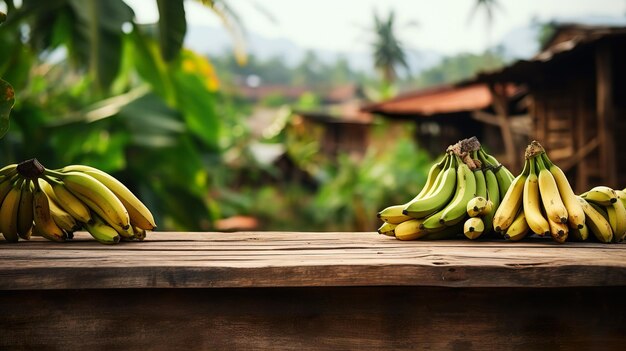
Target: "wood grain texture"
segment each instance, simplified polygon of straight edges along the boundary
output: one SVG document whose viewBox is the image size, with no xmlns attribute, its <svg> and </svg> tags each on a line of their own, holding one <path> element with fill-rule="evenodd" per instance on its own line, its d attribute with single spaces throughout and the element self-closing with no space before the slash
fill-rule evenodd
<svg viewBox="0 0 626 351">
<path fill-rule="evenodd" d="M 0 350 L 158 350 L 464 350 L 623 350 L 625 338 L 626 287 L 532 289 L 405 287 L 368 287 L 336 288 L 179 289 L 145 289 L 0 291 Z"/>
<path fill-rule="evenodd" d="M 626 286 L 626 244 L 575 243 L 557 244 L 548 239 L 514 243 L 503 241 L 426 241 L 403 242 L 374 233 L 245 232 L 233 233 L 195 233 L 155 232 L 149 234 L 146 241 L 106 246 L 97 243 L 85 233 L 77 233 L 74 241 L 60 244 L 38 239 L 16 244 L 0 243 L 0 290 L 43 289 L 170 288 L 294 287 L 379 286 L 503 287 L 566 287 L 589 286 Z"/>
</svg>

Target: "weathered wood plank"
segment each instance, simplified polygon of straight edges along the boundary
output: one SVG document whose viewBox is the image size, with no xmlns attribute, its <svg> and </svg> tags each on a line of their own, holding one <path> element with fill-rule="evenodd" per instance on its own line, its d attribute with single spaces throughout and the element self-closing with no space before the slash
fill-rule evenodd
<svg viewBox="0 0 626 351">
<path fill-rule="evenodd" d="M 41 239 L 15 244 L 0 243 L 0 289 L 60 289 L 257 287 L 355 286 L 383 286 L 518 287 L 619 286 L 626 286 L 626 245 L 618 244 L 578 243 L 556 244 L 549 240 L 538 239 L 519 243 L 500 241 L 471 242 L 466 240 L 425 242 L 421 241 L 403 242 L 374 233 L 300 233 L 278 232 L 198 233 L 151 232 L 145 242 L 104 246 L 91 239 L 87 233 L 77 233 L 74 242 L 58 244 Z"/>
<path fill-rule="evenodd" d="M 0 291 L 0 349 L 5 350 L 168 350 L 518 350 L 623 350 L 626 303 L 626 288 L 483 289 L 417 287 L 357 287 L 349 288 L 186 289 L 133 289 L 46 291 Z"/>
</svg>

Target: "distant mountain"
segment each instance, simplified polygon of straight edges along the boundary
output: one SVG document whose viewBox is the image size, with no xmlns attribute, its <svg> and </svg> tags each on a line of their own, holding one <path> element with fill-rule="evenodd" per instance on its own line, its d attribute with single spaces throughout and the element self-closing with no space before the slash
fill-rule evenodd
<svg viewBox="0 0 626 351">
<path fill-rule="evenodd" d="M 308 50 L 288 39 L 282 38 L 276 39 L 263 37 L 252 33 L 247 38 L 246 45 L 247 51 L 262 60 L 274 57 L 282 57 L 287 64 L 293 66 L 299 63 Z M 232 51 L 232 39 L 226 31 L 220 28 L 207 26 L 190 26 L 185 39 L 185 44 L 196 51 L 207 55 L 220 55 Z M 340 57 L 345 57 L 353 69 L 366 72 L 373 71 L 373 65 L 371 54 L 367 52 L 341 52 L 325 50 L 314 50 L 318 57 L 325 62 L 333 62 Z M 407 59 L 412 75 L 439 63 L 443 55 L 434 51 L 426 50 L 407 50 Z"/>
<path fill-rule="evenodd" d="M 539 49 L 538 38 L 540 23 L 529 23 L 529 24 L 511 29 L 500 38 L 494 46 L 496 51 L 500 52 L 508 61 L 520 59 L 528 59 L 535 55 Z M 295 65 L 301 61 L 307 50 L 287 38 L 268 38 L 250 33 L 246 41 L 248 52 L 262 60 L 281 56 L 288 65 Z M 189 28 L 185 41 L 186 45 L 202 54 L 219 55 L 232 51 L 232 39 L 223 28 L 207 26 L 193 26 Z M 342 52 L 323 50 L 313 50 L 323 62 L 332 62 L 342 56 L 346 58 L 353 69 L 368 73 L 373 71 L 373 65 L 371 54 L 367 52 Z M 424 70 L 438 64 L 445 57 L 440 53 L 430 50 L 419 50 L 411 49 L 406 52 L 411 74 L 415 75 Z M 626 26 L 626 18 L 622 16 L 581 16 L 577 17 L 556 17 L 551 20 L 560 23 L 577 23 L 591 25 L 603 25 Z M 541 22 L 552 21 L 542 19 Z"/>
</svg>

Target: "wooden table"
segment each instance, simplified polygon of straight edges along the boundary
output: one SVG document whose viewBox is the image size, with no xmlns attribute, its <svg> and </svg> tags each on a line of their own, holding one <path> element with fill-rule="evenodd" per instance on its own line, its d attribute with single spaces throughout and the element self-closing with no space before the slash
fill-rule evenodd
<svg viewBox="0 0 626 351">
<path fill-rule="evenodd" d="M 40 349 L 51 350 L 218 350 L 235 349 L 308 350 L 312 349 L 345 350 L 420 349 L 429 350 L 626 350 L 626 244 L 569 243 L 562 245 L 543 240 L 514 243 L 499 241 L 471 241 L 403 242 L 373 233 L 283 233 L 267 232 L 215 233 L 154 233 L 150 234 L 145 242 L 103 246 L 84 233 L 78 233 L 74 241 L 58 244 L 39 239 L 15 244 L 0 243 L 0 350 Z"/>
</svg>

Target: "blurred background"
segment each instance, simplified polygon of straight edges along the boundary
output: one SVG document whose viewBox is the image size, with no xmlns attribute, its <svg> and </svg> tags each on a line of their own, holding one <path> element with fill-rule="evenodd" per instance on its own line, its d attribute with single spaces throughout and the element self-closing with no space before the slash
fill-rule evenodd
<svg viewBox="0 0 626 351">
<path fill-rule="evenodd" d="M 403 0 L 320 0 L 312 2 L 281 0 L 0 0 L 0 11 L 8 15 L 0 28 L 0 78 L 14 86 L 16 100 L 8 131 L 0 141 L 2 165 L 37 157 L 48 169 L 73 164 L 87 164 L 108 171 L 129 186 L 153 210 L 160 230 L 222 230 L 372 231 L 379 226 L 375 213 L 390 204 L 404 203 L 418 193 L 432 162 L 457 140 L 476 135 L 486 148 L 517 175 L 527 143 L 535 138 L 545 146 L 551 158 L 564 169 L 578 193 L 598 183 L 620 188 L 626 185 L 626 165 L 620 152 L 619 137 L 626 129 L 626 0 L 442 0 L 434 2 Z"/>
</svg>

